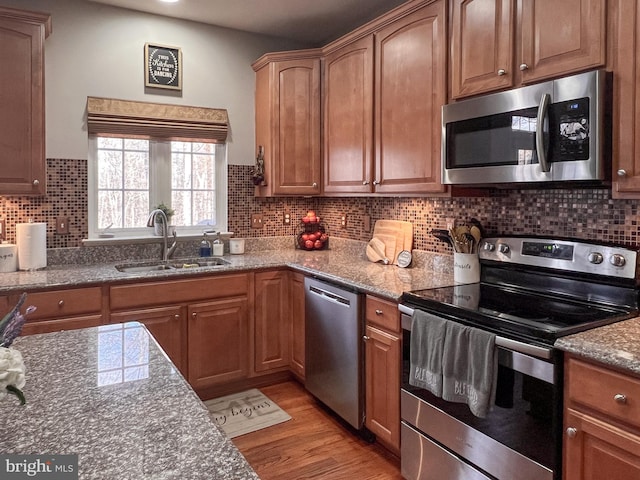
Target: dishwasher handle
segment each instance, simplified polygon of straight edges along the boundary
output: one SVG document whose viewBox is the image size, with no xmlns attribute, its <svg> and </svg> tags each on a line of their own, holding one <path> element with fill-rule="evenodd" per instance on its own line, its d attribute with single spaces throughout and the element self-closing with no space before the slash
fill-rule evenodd
<svg viewBox="0 0 640 480">
<path fill-rule="evenodd" d="M 314 294 L 325 299 L 344 306 L 349 307 L 351 303 L 350 300 L 345 298 L 341 296 L 328 291 L 317 287 L 313 285 L 309 285 L 309 292 Z"/>
</svg>

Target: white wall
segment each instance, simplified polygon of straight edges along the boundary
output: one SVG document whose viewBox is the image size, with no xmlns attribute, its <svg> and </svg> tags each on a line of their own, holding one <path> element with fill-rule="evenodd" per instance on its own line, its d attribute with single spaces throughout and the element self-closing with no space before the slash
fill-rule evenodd
<svg viewBox="0 0 640 480">
<path fill-rule="evenodd" d="M 74 159 L 87 159 L 86 98 L 91 96 L 228 109 L 230 124 L 228 156 L 230 164 L 253 164 L 255 160 L 254 143 L 254 74 L 250 64 L 265 52 L 299 48 L 303 46 L 282 39 L 250 34 L 243 32 L 107 6 L 83 0 L 0 0 L 0 5 L 50 13 L 52 17 L 53 32 L 45 42 L 45 61 L 47 158 Z M 159 89 L 145 89 L 143 52 L 145 42 L 181 47 L 183 55 L 183 88 L 181 93 Z"/>
</svg>

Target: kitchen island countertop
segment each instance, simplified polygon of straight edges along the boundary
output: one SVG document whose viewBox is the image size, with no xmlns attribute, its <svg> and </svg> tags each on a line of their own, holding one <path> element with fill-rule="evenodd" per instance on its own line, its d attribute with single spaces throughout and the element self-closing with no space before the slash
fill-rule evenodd
<svg viewBox="0 0 640 480">
<path fill-rule="evenodd" d="M 210 420 L 206 408 L 143 326 L 136 322 L 61 332 L 20 337 L 12 345 L 22 353 L 27 371 L 24 392 L 28 403 L 21 407 L 16 397 L 8 396 L 0 401 L 0 452 L 8 454 L 77 454 L 79 479 L 106 479 L 125 478 L 148 479 L 191 479 L 248 480 L 259 478 L 226 435 Z"/>
<path fill-rule="evenodd" d="M 560 349 L 606 365 L 624 370 L 640 376 L 640 320 L 640 316 L 632 319 L 622 321 L 564 337 L 557 340 L 555 346 Z"/>
</svg>

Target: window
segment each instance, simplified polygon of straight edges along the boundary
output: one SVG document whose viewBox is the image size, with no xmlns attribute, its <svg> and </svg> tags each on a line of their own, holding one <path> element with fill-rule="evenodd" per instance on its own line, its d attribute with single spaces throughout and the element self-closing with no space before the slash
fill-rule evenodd
<svg viewBox="0 0 640 480">
<path fill-rule="evenodd" d="M 226 231 L 227 183 L 225 145 L 193 141 L 163 141 L 122 137 L 90 136 L 90 189 L 90 238 L 96 238 L 106 228 L 116 236 L 143 236 L 151 234 L 146 226 L 150 210 L 162 203 L 173 209 L 175 213 L 170 222 L 181 234 L 199 234 L 206 229 Z"/>
<path fill-rule="evenodd" d="M 201 234 L 203 230 L 227 231 L 227 171 L 225 143 L 228 131 L 227 110 L 151 103 L 92 97 L 87 98 L 87 121 L 89 137 L 89 238 L 97 238 L 106 229 L 116 237 L 150 236 L 150 229 L 146 226 L 150 211 L 160 204 L 164 204 L 175 212 L 170 222 L 180 234 Z"/>
</svg>

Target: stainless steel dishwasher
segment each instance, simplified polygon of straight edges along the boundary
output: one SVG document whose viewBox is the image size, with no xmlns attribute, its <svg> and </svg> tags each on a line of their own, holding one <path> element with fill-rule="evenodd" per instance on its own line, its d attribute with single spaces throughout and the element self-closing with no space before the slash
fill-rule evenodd
<svg viewBox="0 0 640 480">
<path fill-rule="evenodd" d="M 305 383 L 307 390 L 356 429 L 362 429 L 364 414 L 363 361 L 363 318 L 361 310 L 361 294 L 312 278 L 305 277 L 306 332 L 305 337 L 306 348 Z"/>
</svg>

